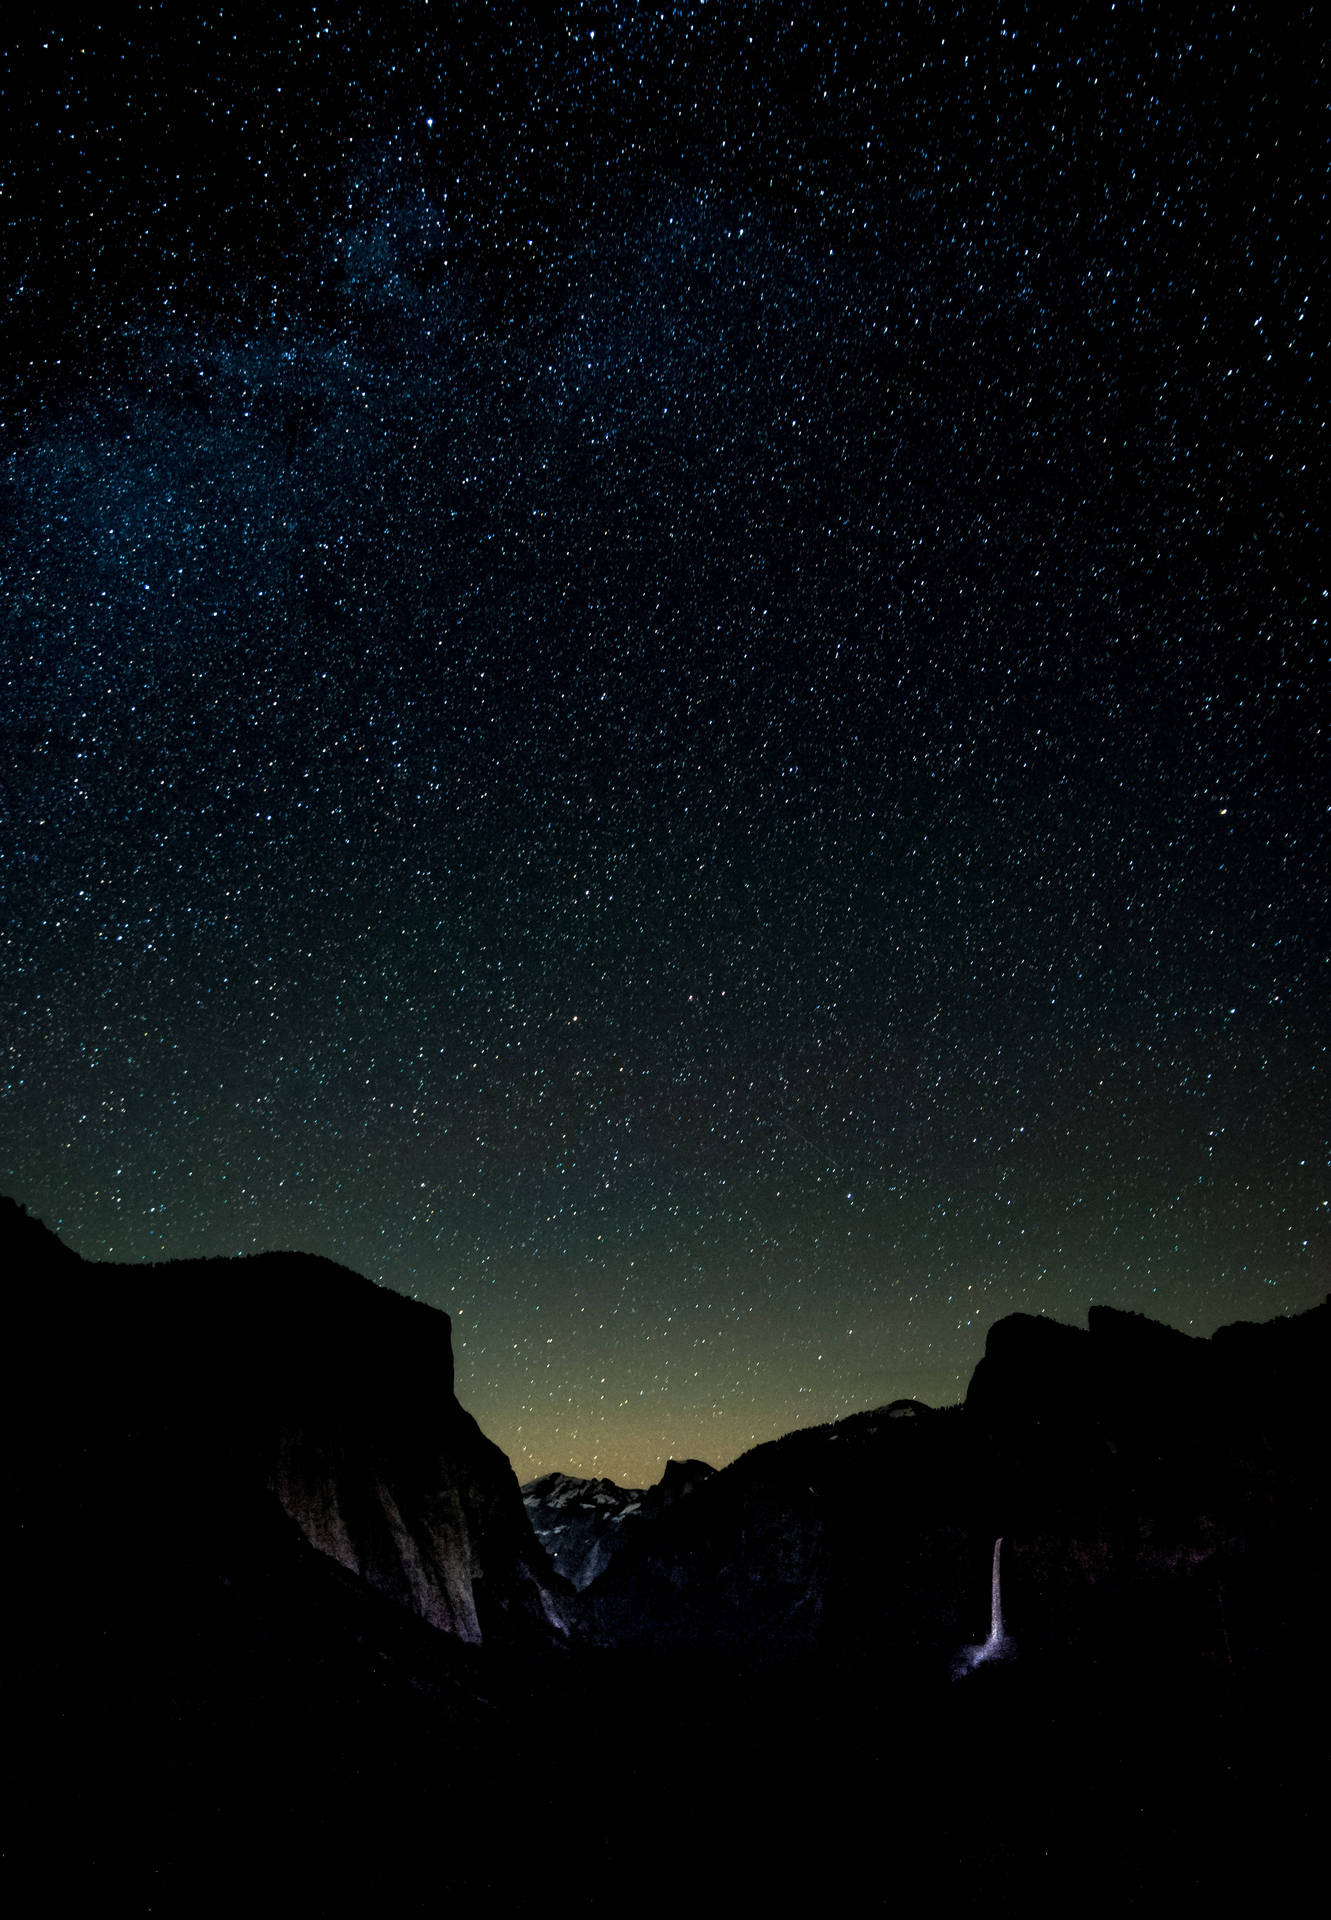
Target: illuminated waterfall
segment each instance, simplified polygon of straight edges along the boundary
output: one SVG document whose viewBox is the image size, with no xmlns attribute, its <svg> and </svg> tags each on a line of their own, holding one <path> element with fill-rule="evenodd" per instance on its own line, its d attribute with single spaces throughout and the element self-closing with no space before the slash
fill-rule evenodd
<svg viewBox="0 0 1331 1920">
<path fill-rule="evenodd" d="M 985 1648 L 993 1649 L 1006 1644 L 1003 1623 L 1001 1596 L 1001 1558 L 1002 1536 L 995 1540 L 992 1569 L 991 1588 L 991 1628 Z"/>
<path fill-rule="evenodd" d="M 958 1676 L 969 1672 L 982 1663 L 1009 1656 L 1014 1648 L 1004 1629 L 1001 1593 L 1001 1559 L 1002 1535 L 995 1540 L 992 1565 L 991 1588 L 991 1623 L 989 1635 L 984 1644 L 965 1647 L 958 1657 L 954 1669 Z"/>
</svg>

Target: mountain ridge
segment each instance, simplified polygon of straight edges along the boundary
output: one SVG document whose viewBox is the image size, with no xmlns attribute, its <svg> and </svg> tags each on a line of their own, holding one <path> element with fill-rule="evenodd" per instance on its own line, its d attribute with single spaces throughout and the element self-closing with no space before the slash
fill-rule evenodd
<svg viewBox="0 0 1331 1920">
<path fill-rule="evenodd" d="M 829 1858 L 881 1872 L 884 1844 L 918 1864 L 959 1856 L 972 1905 L 991 1898 L 997 1862 L 1028 1912 L 1033 1888 L 1061 1909 L 1091 1833 L 1135 1900 L 1155 1890 L 1150 1848 L 1164 1844 L 1190 1886 L 1199 1844 L 1225 1859 L 1245 1829 L 1261 1862 L 1278 1821 L 1313 1818 L 1313 1777 L 1298 1768 L 1321 1716 L 1305 1650 L 1318 1642 L 1330 1302 L 1295 1320 L 1234 1324 L 1203 1341 L 1109 1309 L 1079 1329 L 1027 1315 L 996 1324 L 964 1402 L 941 1409 L 900 1401 L 762 1443 L 714 1474 L 676 1462 L 672 1498 L 636 1517 L 609 1565 L 580 1593 L 560 1577 L 536 1540 L 510 1465 L 455 1402 L 447 1317 L 307 1255 L 124 1268 L 82 1261 L 19 1209 L 0 1205 L 0 1254 L 7 1253 L 3 1471 L 10 1543 L 5 1664 L 11 1774 L 6 1855 L 81 1899 L 113 1889 L 139 1911 L 240 1912 L 259 1883 L 308 1912 L 423 1911 L 441 1889 L 490 1905 L 496 1889 L 547 1899 L 552 1870 L 546 1782 L 590 1782 L 584 1870 L 616 1897 L 640 1866 L 644 1808 L 665 1811 L 688 1885 L 714 1872 L 716 1828 L 696 1808 L 726 1807 L 725 1897 L 823 1898 Z M 1004 1660 L 986 1655 L 1000 1536 Z"/>
</svg>

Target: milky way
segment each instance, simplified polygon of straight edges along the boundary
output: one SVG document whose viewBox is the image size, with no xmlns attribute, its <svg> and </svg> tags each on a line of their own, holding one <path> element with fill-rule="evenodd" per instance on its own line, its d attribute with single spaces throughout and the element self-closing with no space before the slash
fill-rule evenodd
<svg viewBox="0 0 1331 1920">
<path fill-rule="evenodd" d="M 996 1316 L 1116 1303 L 1194 1330 L 1306 1308 L 1327 1291 L 1327 587 L 1319 548 L 1322 160 L 1307 34 L 1249 8 L 1195 14 L 1120 5 L 1111 24 L 1035 32 L 994 13 L 903 27 L 762 6 L 572 8 L 552 27 L 526 11 L 273 8 L 260 30 L 225 9 L 143 8 L 135 27 L 31 33 L 12 56 L 7 170 L 0 1179 L 88 1256 L 135 1261 L 293 1245 L 326 1254 L 453 1313 L 461 1396 L 518 1466 L 654 1478 L 668 1453 L 725 1460 L 754 1440 L 901 1396 L 955 1400 Z"/>
</svg>

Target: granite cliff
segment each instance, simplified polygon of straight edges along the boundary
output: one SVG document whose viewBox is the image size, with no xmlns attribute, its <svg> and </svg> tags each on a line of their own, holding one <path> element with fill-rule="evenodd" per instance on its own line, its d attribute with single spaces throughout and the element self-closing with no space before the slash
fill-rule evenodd
<svg viewBox="0 0 1331 1920">
<path fill-rule="evenodd" d="M 70 1512 L 105 1518 L 102 1490 L 126 1533 L 171 1538 L 216 1520 L 221 1551 L 228 1512 L 272 1506 L 285 1514 L 311 1546 L 430 1625 L 473 1645 L 494 1637 L 540 1644 L 562 1634 L 561 1582 L 534 1539 L 509 1462 L 456 1402 L 449 1317 L 322 1259 L 298 1253 L 132 1267 L 84 1262 L 11 1202 L 3 1202 L 0 1233 L 8 1270 L 9 1422 L 18 1429 L 15 1501 L 39 1528 Z"/>
</svg>

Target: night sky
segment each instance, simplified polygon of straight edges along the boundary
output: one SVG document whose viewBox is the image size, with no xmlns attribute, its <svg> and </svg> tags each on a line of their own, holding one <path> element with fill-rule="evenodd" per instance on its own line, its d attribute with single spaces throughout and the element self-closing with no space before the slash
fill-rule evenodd
<svg viewBox="0 0 1331 1920">
<path fill-rule="evenodd" d="M 668 1454 L 724 1461 L 754 1441 L 902 1396 L 957 1400 L 995 1317 L 1115 1303 L 1196 1331 L 1312 1306 L 1328 1283 L 1328 575 L 1324 550 L 1325 54 L 1311 8 L 1118 6 L 1055 25 L 1027 10 L 713 4 L 579 7 L 146 5 L 129 23 L 11 31 L 4 78 L 3 652 L 0 656 L 0 1184 L 90 1257 L 137 1261 L 292 1246 L 325 1254 L 454 1314 L 460 1397 L 518 1468 L 654 1479 Z"/>
</svg>

